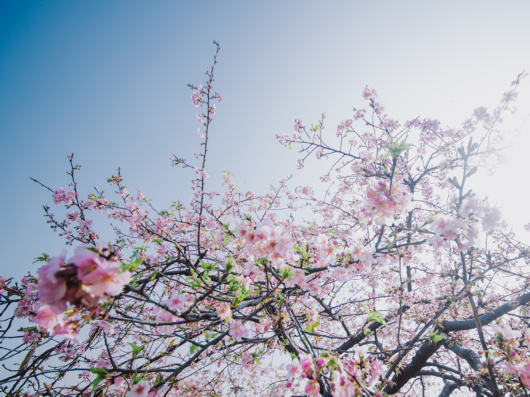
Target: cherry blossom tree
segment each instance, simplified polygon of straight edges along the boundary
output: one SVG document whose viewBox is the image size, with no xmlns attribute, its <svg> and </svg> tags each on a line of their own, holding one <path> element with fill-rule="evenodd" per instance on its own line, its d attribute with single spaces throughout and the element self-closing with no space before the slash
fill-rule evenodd
<svg viewBox="0 0 530 397">
<path fill-rule="evenodd" d="M 198 108 L 200 155 L 193 163 L 174 155 L 171 164 L 193 174 L 191 200 L 173 202 L 168 209 L 158 209 L 143 193 L 128 191 L 120 170 L 108 180 L 116 196 L 108 196 L 98 189 L 83 199 L 74 176 L 81 170 L 70 155 L 69 189 L 53 189 L 35 180 L 51 192 L 54 204 L 65 212 L 57 217 L 49 206 L 44 207 L 48 223 L 74 251 L 40 255 L 42 268 L 18 281 L 4 277 L 0 280 L 3 373 L 0 386 L 8 396 L 292 396 L 449 396 L 455 389 L 476 396 L 527 395 L 530 385 L 530 319 L 529 248 L 517 240 L 496 206 L 469 190 L 469 181 L 479 168 L 493 170 L 507 142 L 499 125 L 513 109 L 522 72 L 493 111 L 478 107 L 460 128 L 444 128 L 438 120 L 416 118 L 402 123 L 388 117 L 373 88 L 363 90 L 366 109 L 357 109 L 331 133 L 325 134 L 325 115 L 311 127 L 296 119 L 293 134 L 276 135 L 282 146 L 300 148 L 299 169 L 308 161 L 330 160 L 320 180 L 326 191 L 320 196 L 310 187 L 289 188 L 285 179 L 263 194 L 239 190 L 231 173 L 225 172 L 223 186 L 215 187 L 207 183 L 209 140 L 220 95 L 214 91 L 214 73 L 220 48 L 218 42 L 205 85 L 190 85 L 192 104 Z M 103 241 L 97 234 L 96 213 L 106 213 L 116 232 L 114 241 Z"/>
</svg>

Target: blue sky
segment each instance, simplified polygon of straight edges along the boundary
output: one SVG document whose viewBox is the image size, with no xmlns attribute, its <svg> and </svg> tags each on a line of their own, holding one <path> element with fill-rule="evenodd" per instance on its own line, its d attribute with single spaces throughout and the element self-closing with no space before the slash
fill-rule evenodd
<svg viewBox="0 0 530 397">
<path fill-rule="evenodd" d="M 106 179 L 121 165 L 130 191 L 140 189 L 161 208 L 166 208 L 171 200 L 188 200 L 190 175 L 169 165 L 172 153 L 191 160 L 199 149 L 198 126 L 187 83 L 202 84 L 214 50 L 212 39 L 222 42 L 215 88 L 224 97 L 213 125 L 211 157 L 207 167 L 210 186 L 219 191 L 223 169 L 233 171 L 241 188 L 264 192 L 267 186 L 295 172 L 296 153 L 279 147 L 274 135 L 291 132 L 294 118 L 313 123 L 324 110 L 329 118 L 329 134 L 337 122 L 350 116 L 352 107 L 363 107 L 361 93 L 365 85 L 376 88 L 391 117 L 404 120 L 417 116 L 437 118 L 445 125 L 459 126 L 478 105 L 492 108 L 517 74 L 530 68 L 530 28 L 527 22 L 530 6 L 529 1 L 399 1 L 266 1 L 191 1 L 132 2 L 128 1 L 0 1 L 0 167 L 2 222 L 0 245 L 4 258 L 0 273 L 15 277 L 35 268 L 31 261 L 42 252 L 58 255 L 64 242 L 46 226 L 41 204 L 53 205 L 50 193 L 29 180 L 30 175 L 53 188 L 67 187 L 67 155 L 74 151 L 76 162 L 83 166 L 78 180 L 81 192 L 86 195 L 94 185 L 104 188 Z M 514 176 L 521 176 L 525 163 L 514 163 L 495 179 L 480 179 L 484 192 L 492 195 L 516 218 L 522 219 L 521 212 L 527 187 L 513 181 Z M 519 126 L 530 111 L 530 80 L 524 80 L 514 125 Z M 316 184 L 321 164 L 315 162 L 297 177 L 297 182 Z"/>
</svg>

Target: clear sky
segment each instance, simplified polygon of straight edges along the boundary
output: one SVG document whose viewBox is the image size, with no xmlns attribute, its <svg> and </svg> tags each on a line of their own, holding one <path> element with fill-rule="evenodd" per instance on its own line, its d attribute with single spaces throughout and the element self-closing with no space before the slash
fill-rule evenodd
<svg viewBox="0 0 530 397">
<path fill-rule="evenodd" d="M 513 79 L 524 69 L 530 70 L 530 2 L 524 1 L 205 1 L 42 1 L 0 0 L 0 186 L 2 274 L 16 277 L 35 267 L 31 261 L 42 252 L 57 255 L 64 242 L 46 226 L 41 204 L 53 205 L 50 193 L 29 180 L 34 177 L 53 188 L 68 187 L 66 156 L 74 151 L 76 161 L 83 166 L 78 179 L 83 196 L 95 185 L 104 189 L 106 179 L 121 165 L 130 191 L 140 189 L 162 209 L 172 200 L 189 198 L 189 174 L 169 166 L 172 153 L 193 161 L 193 153 L 199 150 L 198 125 L 186 83 L 202 84 L 214 50 L 213 39 L 221 42 L 216 89 L 224 97 L 212 128 L 212 153 L 207 169 L 210 186 L 219 187 L 223 170 L 232 170 L 241 188 L 264 192 L 267 186 L 295 172 L 295 153 L 277 145 L 275 134 L 291 133 L 295 117 L 313 123 L 324 110 L 329 117 L 329 134 L 340 119 L 350 118 L 352 106 L 363 107 L 361 94 L 365 84 L 377 89 L 390 117 L 403 121 L 419 115 L 439 119 L 443 125 L 459 126 L 477 106 L 494 107 Z M 526 162 L 529 145 L 525 142 L 518 156 L 526 160 L 504 168 L 496 178 L 481 178 L 481 188 L 503 205 L 512 220 L 529 222 Z M 530 111 L 530 79 L 523 80 L 515 125 L 519 126 Z M 296 181 L 317 184 L 321 163 L 313 162 Z M 530 134 L 528 123 L 523 132 Z"/>
</svg>

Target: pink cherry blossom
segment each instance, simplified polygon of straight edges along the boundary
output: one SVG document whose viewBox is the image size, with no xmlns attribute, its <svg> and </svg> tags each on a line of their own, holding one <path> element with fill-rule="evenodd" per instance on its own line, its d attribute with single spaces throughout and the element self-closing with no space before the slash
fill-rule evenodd
<svg viewBox="0 0 530 397">
<path fill-rule="evenodd" d="M 28 330 L 24 330 L 24 334 L 23 341 L 25 343 L 29 343 L 38 342 L 40 341 L 42 337 L 40 333 L 31 332 L 33 333 L 28 332 Z"/>
<path fill-rule="evenodd" d="M 116 296 L 122 292 L 124 285 L 127 285 L 131 279 L 131 274 L 127 271 L 119 274 L 119 264 L 107 261 L 106 260 L 104 268 L 104 273 L 100 279 L 92 283 L 89 287 L 89 292 L 94 295 L 98 296 L 104 293 L 110 296 Z"/>
<path fill-rule="evenodd" d="M 292 363 L 288 364 L 286 367 L 287 375 L 287 379 L 290 381 L 296 378 L 300 377 L 303 371 L 298 359 L 294 359 Z"/>
<path fill-rule="evenodd" d="M 47 304 L 57 313 L 62 313 L 67 309 L 63 298 L 66 292 L 66 281 L 60 278 L 56 278 L 56 273 L 61 270 L 61 265 L 65 259 L 65 255 L 64 251 L 61 255 L 50 260 L 48 264 L 42 267 L 38 270 L 39 280 L 38 285 L 39 293 L 39 299 L 42 303 Z"/>
<path fill-rule="evenodd" d="M 194 91 L 191 96 L 191 98 L 195 107 L 198 107 L 201 102 L 201 100 L 199 92 L 195 91 Z"/>
<path fill-rule="evenodd" d="M 165 304 L 170 308 L 178 310 L 178 311 L 182 312 L 186 311 L 189 306 L 193 303 L 194 299 L 193 295 L 186 293 L 181 293 L 183 294 L 177 292 L 171 295 L 169 299 L 161 301 Z"/>
<path fill-rule="evenodd" d="M 240 320 L 237 320 L 232 323 L 230 328 L 229 335 L 233 337 L 236 341 L 241 341 L 243 337 L 244 338 L 248 338 L 249 334 L 249 332 L 245 326 L 244 326 Z"/>
<path fill-rule="evenodd" d="M 248 228 L 246 225 L 242 224 L 241 224 L 236 227 L 236 237 L 240 240 L 244 242 L 245 241 L 248 234 Z"/>
<path fill-rule="evenodd" d="M 97 253 L 85 249 L 78 254 L 76 249 L 76 256 L 70 260 L 77 265 L 77 276 L 79 280 L 88 285 L 87 290 L 94 296 L 99 296 L 105 293 L 110 296 L 116 296 L 123 290 L 123 286 L 129 283 L 132 276 L 128 270 L 120 274 L 120 263 L 113 261 L 109 261 L 99 256 Z"/>
<path fill-rule="evenodd" d="M 308 354 L 300 353 L 299 358 L 300 365 L 302 369 L 303 372 L 307 372 L 309 370 L 313 367 L 313 358 Z"/>
<path fill-rule="evenodd" d="M 292 274 L 293 273 L 290 277 L 285 280 L 285 285 L 289 287 L 293 287 L 296 285 L 303 287 L 305 286 L 305 279 L 306 279 L 304 270 L 300 269 L 296 269 L 292 270 Z"/>
<path fill-rule="evenodd" d="M 96 325 L 102 328 L 107 335 L 112 336 L 114 333 L 114 326 L 107 321 L 105 320 L 99 320 L 95 322 Z"/>
<path fill-rule="evenodd" d="M 223 304 L 217 309 L 217 313 L 220 319 L 222 320 L 226 320 L 230 318 L 232 314 L 231 310 L 229 306 L 225 304 Z"/>
<path fill-rule="evenodd" d="M 130 391 L 127 395 L 127 397 L 147 397 L 150 389 L 150 386 L 148 382 L 144 380 L 141 380 L 141 381 L 132 387 Z"/>
<path fill-rule="evenodd" d="M 314 380 L 309 380 L 304 389 L 305 393 L 312 397 L 315 397 L 319 396 L 320 387 L 318 381 Z"/>
<path fill-rule="evenodd" d="M 290 237 L 282 235 L 275 241 L 277 241 L 276 248 L 276 252 L 283 256 L 287 255 L 289 251 L 293 250 L 293 243 Z"/>
<path fill-rule="evenodd" d="M 75 343 L 80 343 L 78 337 L 76 330 L 73 327 L 71 323 L 67 323 L 69 324 L 59 325 L 61 324 L 56 325 L 54 329 L 53 330 L 53 335 L 60 336 L 67 339 L 71 340 Z"/>
<path fill-rule="evenodd" d="M 508 367 L 515 371 L 521 379 L 521 383 L 526 386 L 530 386 L 530 361 L 526 361 L 513 366 Z"/>
<path fill-rule="evenodd" d="M 157 311 L 156 323 L 172 323 L 178 321 L 178 317 L 174 315 L 166 310 L 158 308 Z M 176 325 L 161 325 L 155 328 L 155 332 L 160 335 L 170 335 L 176 330 Z"/>
<path fill-rule="evenodd" d="M 49 305 L 43 305 L 38 309 L 36 317 L 35 316 L 34 320 L 39 326 L 42 330 L 48 332 L 52 332 L 56 326 L 62 326 L 64 323 L 62 314 L 57 314 Z"/>
<path fill-rule="evenodd" d="M 348 375 L 339 370 L 334 370 L 332 376 L 332 391 L 333 397 L 350 397 L 355 395 L 355 386 L 349 379 Z"/>
<path fill-rule="evenodd" d="M 369 385 L 371 386 L 378 378 L 384 371 L 383 370 L 383 361 L 379 360 L 376 360 L 372 363 L 371 368 L 371 377 L 369 381 Z"/>
</svg>

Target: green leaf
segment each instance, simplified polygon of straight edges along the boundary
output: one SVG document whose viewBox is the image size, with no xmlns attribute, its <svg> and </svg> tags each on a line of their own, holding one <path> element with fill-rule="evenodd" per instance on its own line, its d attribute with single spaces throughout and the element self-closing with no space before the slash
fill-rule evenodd
<svg viewBox="0 0 530 397">
<path fill-rule="evenodd" d="M 232 305 L 232 307 L 237 307 L 244 299 L 250 295 L 251 295 L 252 291 L 246 291 L 245 287 L 243 285 L 235 299 Z"/>
<path fill-rule="evenodd" d="M 215 264 L 211 263 L 209 263 L 201 262 L 201 268 L 202 266 L 205 270 L 206 271 L 211 271 L 215 269 Z"/>
<path fill-rule="evenodd" d="M 477 172 L 478 168 L 476 166 L 470 170 L 466 175 L 466 177 L 470 177 L 471 176 Z"/>
<path fill-rule="evenodd" d="M 153 272 L 149 277 L 150 282 L 151 281 L 156 277 L 159 272 L 157 271 Z"/>
<path fill-rule="evenodd" d="M 456 187 L 454 188 L 460 189 L 461 187 L 456 177 L 452 177 L 454 178 L 449 178 L 448 181 L 454 186 Z"/>
<path fill-rule="evenodd" d="M 437 331 L 433 332 L 429 332 L 429 339 L 432 343 L 436 343 L 447 337 L 447 335 L 443 333 L 439 334 L 438 333 Z"/>
<path fill-rule="evenodd" d="M 315 332 L 315 328 L 320 325 L 320 320 L 317 321 L 317 322 L 310 324 L 306 327 L 306 331 L 313 333 Z"/>
<path fill-rule="evenodd" d="M 99 375 L 97 378 L 93 380 L 92 385 L 93 391 L 97 386 L 97 385 L 103 381 L 104 379 L 105 381 L 105 377 L 100 377 Z"/>
<path fill-rule="evenodd" d="M 232 260 L 230 260 L 226 263 L 225 268 L 225 274 L 229 274 L 234 267 Z"/>
<path fill-rule="evenodd" d="M 108 372 L 106 369 L 100 368 L 94 368 L 90 369 L 90 372 L 96 374 L 100 376 L 105 376 L 109 373 Z"/>
<path fill-rule="evenodd" d="M 499 332 L 495 334 L 496 338 L 501 342 L 505 341 L 504 340 L 502 332 Z"/>
<path fill-rule="evenodd" d="M 133 254 L 130 259 L 130 261 L 126 261 L 126 260 L 122 261 L 122 263 L 120 267 L 120 273 L 122 273 L 126 271 L 131 271 L 143 263 L 143 260 L 139 258 L 139 251 L 137 248 Z"/>
<path fill-rule="evenodd" d="M 34 262 L 32 263 L 43 262 L 48 262 L 50 258 L 46 253 L 42 253 L 40 257 L 34 258 Z"/>
<path fill-rule="evenodd" d="M 190 348 L 190 355 L 193 355 L 196 350 L 197 350 L 199 346 L 198 345 L 194 345 L 194 343 Z"/>
<path fill-rule="evenodd" d="M 290 271 L 290 268 L 286 267 L 283 272 L 281 276 L 282 281 L 283 281 L 288 278 L 292 275 L 295 274 Z"/>
<path fill-rule="evenodd" d="M 136 358 L 138 355 L 144 348 L 143 346 L 141 347 L 136 346 L 134 343 L 128 343 L 132 348 L 132 352 L 133 358 Z"/>
<path fill-rule="evenodd" d="M 301 248 L 296 245 L 293 246 L 293 247 L 296 252 L 300 253 L 300 255 L 304 258 L 308 257 L 309 255 L 305 250 Z"/>
<path fill-rule="evenodd" d="M 382 313 L 375 311 L 369 315 L 368 321 L 371 322 L 377 322 L 383 325 L 386 325 L 385 317 Z"/>
<path fill-rule="evenodd" d="M 133 384 L 135 385 L 139 383 L 143 378 L 145 374 L 141 374 L 141 375 L 134 377 Z"/>
</svg>

